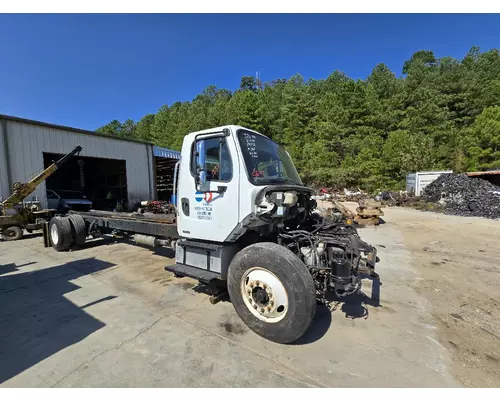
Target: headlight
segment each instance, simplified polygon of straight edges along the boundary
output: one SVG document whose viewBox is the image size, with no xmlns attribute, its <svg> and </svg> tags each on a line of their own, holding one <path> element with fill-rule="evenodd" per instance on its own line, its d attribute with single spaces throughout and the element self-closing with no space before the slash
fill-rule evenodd
<svg viewBox="0 0 500 400">
<path fill-rule="evenodd" d="M 366 258 L 370 264 L 374 267 L 376 263 L 378 260 L 376 249 L 375 248 L 372 252 L 366 253 L 365 252 Z"/>
</svg>

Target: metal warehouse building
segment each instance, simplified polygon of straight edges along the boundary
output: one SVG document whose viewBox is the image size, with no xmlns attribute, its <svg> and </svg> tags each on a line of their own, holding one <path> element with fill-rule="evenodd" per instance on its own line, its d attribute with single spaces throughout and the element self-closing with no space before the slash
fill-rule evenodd
<svg viewBox="0 0 500 400">
<path fill-rule="evenodd" d="M 167 201 L 172 189 L 172 177 L 173 167 L 181 153 L 157 147 L 150 143 L 117 137 L 84 130 L 14 117 L 0 114 L 0 197 L 9 197 L 14 182 L 26 182 L 53 162 L 79 145 L 82 149 L 81 153 L 66 163 L 63 167 L 42 183 L 30 197 L 36 196 L 45 209 L 47 205 L 47 190 L 82 191 L 92 200 L 96 209 L 111 209 L 117 200 L 125 200 L 130 207 L 138 201 L 159 199 Z"/>
</svg>

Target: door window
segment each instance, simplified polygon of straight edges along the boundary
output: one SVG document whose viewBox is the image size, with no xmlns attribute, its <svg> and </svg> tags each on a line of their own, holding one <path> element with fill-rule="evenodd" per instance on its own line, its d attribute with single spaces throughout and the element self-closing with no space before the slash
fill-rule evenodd
<svg viewBox="0 0 500 400">
<path fill-rule="evenodd" d="M 191 167 L 194 176 L 198 170 L 204 170 L 207 181 L 230 181 L 232 178 L 232 162 L 226 140 L 225 138 L 212 138 L 203 140 L 203 146 L 198 145 L 201 141 L 196 142 L 193 148 Z M 205 154 L 196 156 L 196 152 L 200 147 Z M 200 160 L 204 161 L 204 165 L 199 165 Z"/>
</svg>

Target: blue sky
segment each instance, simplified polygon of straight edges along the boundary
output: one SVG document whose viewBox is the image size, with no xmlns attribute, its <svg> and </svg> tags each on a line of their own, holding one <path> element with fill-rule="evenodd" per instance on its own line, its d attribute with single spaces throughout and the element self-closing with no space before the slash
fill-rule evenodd
<svg viewBox="0 0 500 400">
<path fill-rule="evenodd" d="M 377 63 L 384 62 L 399 75 L 404 61 L 420 49 L 432 49 L 437 57 L 450 56 L 461 59 L 472 46 L 479 46 L 483 51 L 500 46 L 500 15 L 358 15 L 354 14 L 320 15 L 275 14 L 219 15 L 10 15 L 2 14 L 0 18 L 0 113 L 93 130 L 113 119 L 123 120 L 131 118 L 137 121 L 145 114 L 156 112 L 162 105 L 192 99 L 205 87 L 212 84 L 222 88 L 237 89 L 242 75 L 253 75 L 259 70 L 263 81 L 300 74 L 307 78 L 324 79 L 337 68 L 354 78 L 365 78 Z"/>
</svg>

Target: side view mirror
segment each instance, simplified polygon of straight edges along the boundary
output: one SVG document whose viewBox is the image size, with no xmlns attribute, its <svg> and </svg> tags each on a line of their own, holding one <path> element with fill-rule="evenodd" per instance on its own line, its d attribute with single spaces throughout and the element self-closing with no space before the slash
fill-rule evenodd
<svg viewBox="0 0 500 400">
<path fill-rule="evenodd" d="M 205 160 L 205 140 L 199 140 L 196 144 L 196 164 L 197 168 L 196 169 L 195 182 L 197 191 L 202 191 L 206 186 L 206 181 Z"/>
<path fill-rule="evenodd" d="M 201 170 L 200 170 L 196 172 L 195 182 L 196 184 L 196 191 L 199 192 L 206 192 L 208 189 L 207 184 L 206 175 L 205 171 Z"/>
<path fill-rule="evenodd" d="M 195 179 L 197 184 L 202 184 L 203 186 L 206 182 L 206 171 L 200 168 L 198 168 L 196 172 L 196 174 Z"/>
</svg>

